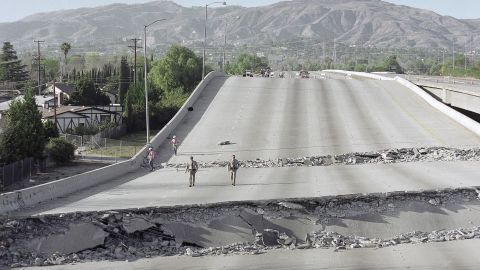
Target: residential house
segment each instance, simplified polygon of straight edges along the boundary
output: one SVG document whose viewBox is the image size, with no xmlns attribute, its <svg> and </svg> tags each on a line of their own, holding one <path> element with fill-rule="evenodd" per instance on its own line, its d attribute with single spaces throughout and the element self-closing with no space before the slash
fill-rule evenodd
<svg viewBox="0 0 480 270">
<path fill-rule="evenodd" d="M 122 118 L 123 108 L 119 105 L 121 111 L 115 111 L 119 109 L 119 107 L 111 105 L 113 106 L 94 107 L 86 106 L 61 106 L 56 109 L 56 111 L 52 108 L 46 108 L 42 109 L 42 115 L 44 120 L 53 122 L 56 116 L 57 126 L 61 133 L 68 133 L 80 126 L 89 127 L 95 127 L 99 125 L 103 122 L 111 122 L 121 126 L 122 122 Z M 108 110 L 108 108 L 112 108 L 112 110 Z"/>
<path fill-rule="evenodd" d="M 55 83 L 55 95 L 59 95 L 59 99 L 60 105 L 64 104 L 64 100 L 70 98 L 71 94 L 75 91 L 75 89 L 74 85 L 65 83 L 62 83 L 58 82 L 60 83 Z M 46 93 L 50 95 L 53 95 L 54 91 L 53 86 L 53 84 L 46 89 Z"/>
<path fill-rule="evenodd" d="M 35 98 L 36 104 L 39 109 L 42 108 L 46 108 L 53 107 L 54 101 L 54 97 L 52 96 L 35 96 Z M 21 95 L 7 101 L 0 102 L 0 121 L 3 117 L 4 119 L 4 114 L 9 108 L 13 100 L 23 100 L 24 97 L 25 96 Z"/>
<path fill-rule="evenodd" d="M 55 105 L 57 105 L 56 114 L 58 128 L 60 132 L 64 133 L 70 130 L 74 130 L 77 126 L 83 126 L 90 127 L 97 126 L 103 122 L 110 122 L 115 123 L 120 126 L 122 123 L 123 107 L 117 104 L 113 104 L 104 106 L 59 106 L 61 97 L 61 93 L 55 93 L 59 95 L 57 99 L 52 96 L 35 96 L 37 107 L 41 111 L 43 120 L 46 121 L 54 121 L 55 115 Z M 0 102 L 0 133 L 5 124 L 5 113 L 9 108 L 12 101 L 18 99 L 22 100 L 23 96 L 22 95 L 8 101 Z"/>
<path fill-rule="evenodd" d="M 23 100 L 23 94 L 12 99 L 6 101 L 0 102 L 0 134 L 5 126 L 5 112 L 9 109 L 11 104 L 13 100 Z M 39 109 L 53 107 L 54 101 L 54 97 L 52 96 L 35 96 L 36 104 Z"/>
</svg>

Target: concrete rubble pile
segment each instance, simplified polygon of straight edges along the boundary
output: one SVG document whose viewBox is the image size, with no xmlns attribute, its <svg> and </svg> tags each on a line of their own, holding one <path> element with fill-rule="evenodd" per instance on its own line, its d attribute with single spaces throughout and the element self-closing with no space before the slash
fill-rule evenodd
<svg viewBox="0 0 480 270">
<path fill-rule="evenodd" d="M 386 247 L 400 244 L 434 242 L 471 239 L 480 239 L 480 227 L 439 229 L 431 232 L 406 232 L 389 239 L 373 238 L 356 235 L 345 235 L 325 229 L 333 220 L 354 217 L 360 214 L 370 213 L 389 214 L 395 209 L 402 207 L 408 210 L 410 204 L 415 203 L 437 208 L 454 208 L 469 202 L 478 204 L 480 192 L 477 188 L 463 188 L 434 191 L 398 192 L 375 194 L 355 194 L 331 197 L 279 200 L 236 202 L 196 206 L 163 207 L 99 212 L 81 212 L 20 218 L 0 217 L 0 265 L 15 267 L 54 265 L 90 261 L 113 260 L 131 260 L 156 256 L 188 255 L 192 256 L 220 255 L 233 253 L 244 254 L 258 254 L 273 249 L 292 249 L 329 248 L 336 250 L 358 248 Z M 235 232 L 230 231 L 235 226 Z"/>
<path fill-rule="evenodd" d="M 480 239 L 480 227 L 474 227 L 472 228 L 435 231 L 430 233 L 417 231 L 405 233 L 399 235 L 391 239 L 382 239 L 354 236 L 344 236 L 335 232 L 319 231 L 307 236 L 307 243 L 310 243 L 311 248 L 336 248 L 334 250 L 360 248 L 379 248 L 393 246 L 401 244 L 414 243 L 441 242 L 457 240 L 474 239 Z"/>
<path fill-rule="evenodd" d="M 462 149 L 443 147 L 426 147 L 424 148 L 413 148 L 387 149 L 379 151 L 369 152 L 358 152 L 339 155 L 314 156 L 308 157 L 286 158 L 280 158 L 276 160 L 264 160 L 258 158 L 254 160 L 244 160 L 240 161 L 242 168 L 263 168 L 286 167 L 317 166 L 328 166 L 338 164 L 350 165 L 363 164 L 393 163 L 408 162 L 421 162 L 444 161 L 480 161 L 480 148 Z M 199 166 L 203 168 L 227 167 L 229 161 L 212 161 L 210 162 L 199 162 Z M 165 167 L 176 168 L 184 168 L 186 164 L 178 164 L 168 163 Z"/>
</svg>

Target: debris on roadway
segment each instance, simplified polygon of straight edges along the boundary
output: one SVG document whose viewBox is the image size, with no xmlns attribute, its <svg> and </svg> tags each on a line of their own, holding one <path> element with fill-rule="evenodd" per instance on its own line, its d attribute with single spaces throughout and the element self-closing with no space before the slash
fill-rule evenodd
<svg viewBox="0 0 480 270">
<path fill-rule="evenodd" d="M 473 211 L 467 215 L 471 222 L 465 222 L 465 226 L 446 228 L 440 223 L 435 223 L 436 229 L 429 231 L 407 231 L 387 237 L 380 237 L 354 234 L 346 227 L 347 233 L 341 233 L 331 229 L 333 225 L 348 221 L 371 222 L 363 219 L 366 215 L 394 216 L 398 208 L 404 212 L 427 211 L 443 214 L 445 209 L 467 209 L 472 205 L 479 205 L 478 188 L 461 188 L 430 191 L 395 192 L 372 194 L 357 194 L 316 198 L 271 200 L 267 201 L 229 202 L 205 205 L 147 208 L 114 211 L 84 212 L 26 217 L 0 217 L 0 265 L 15 267 L 54 265 L 92 261 L 115 260 L 130 260 L 160 256 L 184 255 L 193 257 L 232 254 L 258 254 L 273 249 L 296 249 L 327 248 L 335 251 L 362 248 L 380 248 L 396 245 L 474 239 L 480 239 L 480 213 Z"/>
<path fill-rule="evenodd" d="M 411 148 L 387 149 L 379 151 L 367 152 L 357 152 L 338 155 L 332 155 L 289 158 L 279 158 L 276 160 L 266 160 L 258 158 L 254 160 L 244 160 L 240 161 L 241 167 L 246 168 L 264 168 L 287 167 L 316 166 L 347 165 L 376 164 L 414 162 L 454 161 L 480 161 L 480 148 L 461 149 L 444 147 L 426 147 L 424 148 Z M 206 162 L 198 161 L 199 166 L 203 168 L 207 168 L 224 167 L 228 166 L 228 161 L 214 161 Z M 168 163 L 164 167 L 177 168 L 183 168 L 187 165 L 183 163 L 178 164 Z M 224 145 L 230 144 L 230 141 L 223 141 L 218 143 Z"/>
</svg>

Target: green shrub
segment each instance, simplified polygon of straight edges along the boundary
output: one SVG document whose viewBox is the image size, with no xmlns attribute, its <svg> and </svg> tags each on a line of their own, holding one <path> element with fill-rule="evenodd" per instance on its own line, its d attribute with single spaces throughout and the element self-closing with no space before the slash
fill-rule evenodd
<svg viewBox="0 0 480 270">
<path fill-rule="evenodd" d="M 86 126 L 80 125 L 76 127 L 75 127 L 72 134 L 80 136 L 89 135 L 94 135 L 98 133 L 99 131 L 98 127 L 92 126 Z"/>
<path fill-rule="evenodd" d="M 44 125 L 45 133 L 46 138 L 54 138 L 59 137 L 59 132 L 57 127 L 54 123 L 50 121 L 45 121 L 43 125 Z"/>
<path fill-rule="evenodd" d="M 50 156 L 50 158 L 58 164 L 64 164 L 69 162 L 73 160 L 74 158 L 74 154 L 75 146 L 71 143 L 62 138 L 51 138 L 49 142 L 46 147 L 48 155 Z"/>
<path fill-rule="evenodd" d="M 101 122 L 98 126 L 99 131 L 103 131 L 108 129 L 113 128 L 118 126 L 117 123 L 108 121 L 105 121 Z"/>
</svg>

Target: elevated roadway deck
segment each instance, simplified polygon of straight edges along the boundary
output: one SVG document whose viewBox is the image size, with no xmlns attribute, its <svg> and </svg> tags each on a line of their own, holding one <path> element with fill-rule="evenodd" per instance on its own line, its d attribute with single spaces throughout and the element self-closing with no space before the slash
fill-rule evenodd
<svg viewBox="0 0 480 270">
<path fill-rule="evenodd" d="M 211 81 L 182 123 L 173 132 L 181 142 L 177 156 L 173 158 L 170 145 L 166 141 L 158 150 L 160 162 L 183 163 L 192 155 L 199 161 L 227 160 L 235 153 L 240 160 L 307 156 L 378 150 L 388 148 L 439 146 L 474 147 L 480 145 L 480 138 L 451 119 L 428 105 L 425 101 L 395 81 L 380 81 L 364 79 L 289 79 L 221 77 Z M 377 192 L 477 185 L 480 174 L 477 162 L 434 162 L 387 165 L 373 165 L 263 169 L 243 169 L 239 171 L 238 186 L 233 188 L 229 183 L 226 169 L 201 169 L 198 174 L 197 187 L 188 189 L 186 174 L 170 169 L 164 169 L 151 173 L 140 171 L 28 211 L 28 213 L 47 213 L 203 203 L 224 201 L 331 195 L 364 192 Z M 231 145 L 219 146 L 218 141 L 231 140 Z"/>
<path fill-rule="evenodd" d="M 423 76 L 399 75 L 422 87 L 427 90 L 443 103 L 475 113 L 480 115 L 480 81 L 475 79 L 467 79 L 447 77 Z"/>
</svg>

